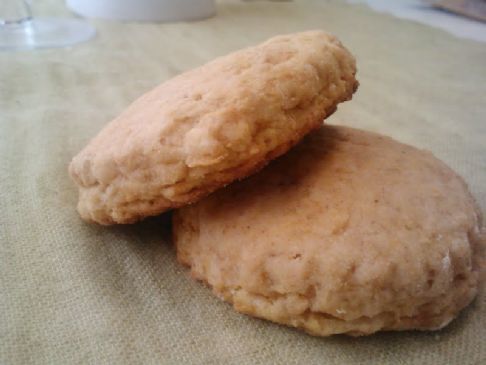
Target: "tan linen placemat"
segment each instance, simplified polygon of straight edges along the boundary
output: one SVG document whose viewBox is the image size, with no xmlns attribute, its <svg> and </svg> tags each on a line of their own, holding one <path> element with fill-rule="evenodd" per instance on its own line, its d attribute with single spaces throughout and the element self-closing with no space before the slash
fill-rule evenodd
<svg viewBox="0 0 486 365">
<path fill-rule="evenodd" d="M 65 171 L 71 158 L 106 123 L 143 92 L 175 74 L 233 50 L 261 41 L 274 34 L 319 28 L 335 32 L 357 56 L 361 86 L 354 100 L 340 107 L 330 121 L 388 134 L 404 142 L 430 150 L 465 177 L 481 207 L 486 212 L 486 47 L 482 44 L 456 39 L 444 32 L 372 12 L 364 7 L 315 0 L 286 3 L 221 1 L 216 18 L 200 22 L 158 25 L 97 21 L 98 37 L 92 42 L 70 49 L 0 54 L 0 364 L 431 364 L 486 364 L 486 320 L 484 292 L 448 329 L 435 333 L 384 333 L 365 338 L 334 337 L 326 339 L 312 337 L 295 330 L 239 314 L 212 295 L 208 289 L 190 279 L 185 269 L 176 264 L 173 248 L 168 241 L 167 215 L 134 225 L 108 228 L 83 223 L 75 212 L 76 192 Z"/>
</svg>

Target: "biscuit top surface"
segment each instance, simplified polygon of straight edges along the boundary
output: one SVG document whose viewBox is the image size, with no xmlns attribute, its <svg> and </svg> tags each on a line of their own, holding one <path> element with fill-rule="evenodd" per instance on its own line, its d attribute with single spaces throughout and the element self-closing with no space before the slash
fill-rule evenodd
<svg viewBox="0 0 486 365">
<path fill-rule="evenodd" d="M 285 323 L 303 327 L 314 333 L 325 334 L 352 331 L 367 333 L 383 328 L 437 328 L 447 323 L 476 294 L 480 253 L 485 246 L 485 234 L 474 201 L 461 178 L 431 154 L 375 134 L 343 127 L 324 126 L 319 132 L 311 134 L 286 155 L 273 162 L 259 173 L 243 181 L 235 183 L 176 213 L 174 229 L 179 259 L 190 266 L 194 276 L 209 283 L 217 293 L 231 301 L 242 311 Z M 337 327 L 319 327 L 320 319 Z"/>
<path fill-rule="evenodd" d="M 322 119 L 334 111 L 336 104 L 350 98 L 357 86 L 354 76 L 356 72 L 354 59 L 335 37 L 321 31 L 312 31 L 273 38 L 262 44 L 233 53 L 171 79 L 139 98 L 125 111 L 102 130 L 73 160 L 70 166 L 70 174 L 80 189 L 79 211 L 84 218 L 102 223 L 129 222 L 194 200 L 198 197 L 247 174 L 273 156 L 272 151 L 284 152 L 284 145 L 292 145 L 308 132 L 322 123 Z"/>
</svg>

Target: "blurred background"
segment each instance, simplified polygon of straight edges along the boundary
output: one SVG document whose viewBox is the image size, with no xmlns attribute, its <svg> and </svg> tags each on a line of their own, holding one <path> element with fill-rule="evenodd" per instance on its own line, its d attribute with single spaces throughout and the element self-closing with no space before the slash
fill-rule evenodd
<svg viewBox="0 0 486 365">
<path fill-rule="evenodd" d="M 170 22 L 193 21 L 216 16 L 217 8 L 225 5 L 225 1 L 201 0 L 65 0 L 67 7 L 64 7 L 61 1 L 3 0 L 0 6 L 0 50 L 8 50 L 65 47 L 84 42 L 93 38 L 96 32 L 94 26 L 69 16 L 69 10 L 82 17 L 133 22 Z M 376 11 L 389 13 L 397 17 L 415 21 L 444 30 L 458 37 L 486 42 L 486 18 L 486 1 L 482 0 L 421 0 L 399 0 L 391 2 L 380 0 L 347 0 L 351 4 L 366 4 Z M 248 3 L 257 2 L 257 0 L 242 0 Z M 273 3 L 291 2 L 274 0 Z"/>
</svg>

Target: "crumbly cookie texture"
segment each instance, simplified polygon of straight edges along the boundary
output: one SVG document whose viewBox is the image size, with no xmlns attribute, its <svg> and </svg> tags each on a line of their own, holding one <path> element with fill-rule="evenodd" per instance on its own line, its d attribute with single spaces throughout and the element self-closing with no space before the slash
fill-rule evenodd
<svg viewBox="0 0 486 365">
<path fill-rule="evenodd" d="M 302 329 L 311 334 L 323 336 L 342 333 L 358 336 L 382 330 L 433 330 L 445 327 L 475 296 L 478 289 L 480 269 L 484 267 L 486 236 L 478 209 L 463 180 L 430 153 L 397 142 L 384 136 L 345 127 L 324 126 L 284 156 L 273 162 L 258 174 L 220 190 L 193 205 L 182 208 L 174 213 L 174 237 L 179 261 L 190 266 L 193 277 L 208 283 L 219 297 L 231 303 L 237 311 Z"/>
<path fill-rule="evenodd" d="M 144 217 L 158 214 L 168 209 L 188 204 L 233 181 L 244 177 L 263 167 L 268 161 L 284 153 L 310 131 L 319 127 L 324 119 L 334 111 L 338 103 L 350 99 L 358 84 L 355 78 L 356 68 L 354 58 L 335 37 L 320 30 L 275 37 L 260 45 L 242 50 L 217 59 L 201 67 L 182 74 L 164 83 L 135 101 L 130 107 L 101 131 L 70 163 L 69 173 L 79 188 L 78 211 L 85 220 L 106 224 L 134 222 Z"/>
</svg>

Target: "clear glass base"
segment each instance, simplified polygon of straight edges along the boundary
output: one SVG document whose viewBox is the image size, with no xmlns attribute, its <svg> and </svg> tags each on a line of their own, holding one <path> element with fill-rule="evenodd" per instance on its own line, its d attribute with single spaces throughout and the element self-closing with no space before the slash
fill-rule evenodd
<svg viewBox="0 0 486 365">
<path fill-rule="evenodd" d="M 6 50 L 44 48 L 49 48 L 66 47 L 89 40 L 94 36 L 96 32 L 95 28 L 88 23 L 84 21 L 76 19 L 48 18 L 35 18 L 31 19 L 25 19 L 21 21 L 13 23 L 0 24 L 0 50 Z"/>
</svg>

